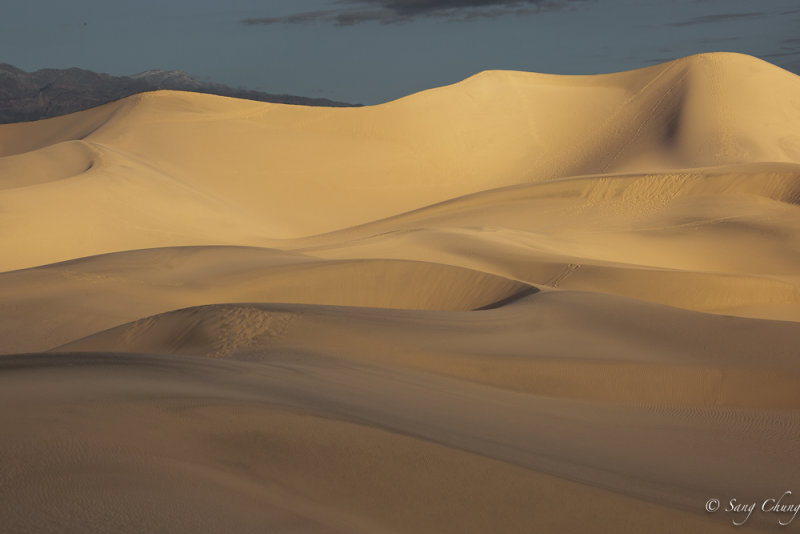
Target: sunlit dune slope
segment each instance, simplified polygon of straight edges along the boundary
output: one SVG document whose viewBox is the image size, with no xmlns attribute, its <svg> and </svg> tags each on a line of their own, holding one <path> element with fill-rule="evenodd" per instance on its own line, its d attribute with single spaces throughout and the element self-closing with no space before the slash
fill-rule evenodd
<svg viewBox="0 0 800 534">
<path fill-rule="evenodd" d="M 793 95 L 800 93 L 800 78 L 753 57 L 733 54 L 703 54 L 636 71 L 596 76 L 561 76 L 499 71 L 484 72 L 455 85 L 427 91 L 379 106 L 345 109 L 275 105 L 190 93 L 160 92 L 138 95 L 107 106 L 51 120 L 0 126 L 0 155 L 39 151 L 7 164 L 13 171 L 0 178 L 4 206 L 2 225 L 13 229 L 3 237 L 19 252 L 3 263 L 9 269 L 75 257 L 57 243 L 80 238 L 82 255 L 153 246 L 217 243 L 249 244 L 258 239 L 292 237 L 328 231 L 378 219 L 462 195 L 504 186 L 586 174 L 663 170 L 751 162 L 800 162 L 800 105 Z M 40 170 L 62 156 L 71 179 L 27 188 L 43 180 Z M 22 228 L 29 241 L 47 239 L 53 242 L 51 257 L 25 252 L 17 238 Z M 92 162 L 80 175 L 73 144 L 80 139 Z M 53 149 L 56 143 L 73 143 L 72 148 Z M 125 230 L 139 228 L 141 236 Z"/>
<path fill-rule="evenodd" d="M 797 265 L 800 260 L 797 220 L 800 179 L 800 78 L 762 61 L 738 54 L 703 54 L 636 71 L 596 76 L 563 76 L 497 71 L 485 72 L 454 85 L 427 91 L 378 106 L 348 109 L 286 106 L 175 92 L 148 93 L 66 117 L 0 127 L 0 200 L 1 245 L 14 253 L 0 256 L 0 269 L 11 270 L 113 252 L 158 247 L 216 245 L 256 246 L 299 251 L 330 260 L 377 259 L 413 260 L 459 266 L 531 284 L 625 295 L 698 311 L 795 320 L 800 318 Z"/>
</svg>

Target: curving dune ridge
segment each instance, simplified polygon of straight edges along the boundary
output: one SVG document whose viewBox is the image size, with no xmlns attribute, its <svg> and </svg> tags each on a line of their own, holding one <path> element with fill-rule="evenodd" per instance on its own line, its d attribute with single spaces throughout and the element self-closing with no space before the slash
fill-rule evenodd
<svg viewBox="0 0 800 534">
<path fill-rule="evenodd" d="M 800 479 L 800 358 L 800 77 L 750 56 L 722 53 L 693 56 L 640 70 L 590 77 L 494 71 L 382 105 L 359 108 L 306 108 L 168 91 L 142 94 L 87 111 L 31 123 L 0 125 L 0 443 L 0 519 L 7 532 L 729 532 L 741 513 L 704 511 L 708 498 L 752 502 L 779 497 Z M 790 516 L 754 512 L 742 530 L 771 532 Z"/>
</svg>

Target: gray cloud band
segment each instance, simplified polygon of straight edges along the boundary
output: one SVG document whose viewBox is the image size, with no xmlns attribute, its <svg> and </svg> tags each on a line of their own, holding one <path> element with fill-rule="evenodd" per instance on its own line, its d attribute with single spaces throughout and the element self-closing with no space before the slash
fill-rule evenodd
<svg viewBox="0 0 800 534">
<path fill-rule="evenodd" d="M 695 17 L 695 18 L 670 24 L 672 26 L 677 27 L 701 24 L 706 24 L 747 18 L 760 17 L 767 14 L 764 12 L 750 12 L 746 13 L 727 13 L 701 16 Z"/>
<path fill-rule="evenodd" d="M 491 18 L 507 15 L 522 15 L 547 10 L 556 10 L 572 4 L 584 3 L 591 0 L 344 0 L 336 3 L 343 7 L 326 10 L 302 12 L 286 16 L 243 19 L 241 23 L 249 25 L 297 24 L 320 22 L 343 26 L 349 26 L 369 22 L 388 24 L 407 22 L 422 17 L 438 18 L 453 21 L 464 21 L 479 18 Z"/>
</svg>

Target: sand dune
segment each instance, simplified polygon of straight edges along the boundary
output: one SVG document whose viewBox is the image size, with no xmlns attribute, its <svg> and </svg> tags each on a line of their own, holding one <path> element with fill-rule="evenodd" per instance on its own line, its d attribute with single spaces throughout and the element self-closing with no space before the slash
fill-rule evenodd
<svg viewBox="0 0 800 534">
<path fill-rule="evenodd" d="M 168 91 L 142 94 L 81 113 L 0 128 L 0 359 L 0 520 L 8 532 L 727 532 L 742 515 L 703 510 L 707 499 L 750 501 L 778 497 L 798 479 L 800 288 L 800 77 L 750 56 L 723 53 L 694 56 L 635 71 L 586 77 L 494 71 L 382 105 L 359 108 L 306 108 Z M 778 516 L 755 512 L 743 530 L 774 531 Z"/>
<path fill-rule="evenodd" d="M 385 105 L 351 109 L 299 107 L 243 101 L 193 93 L 157 92 L 131 97 L 115 104 L 63 118 L 0 127 L 0 155 L 9 155 L 79 138 L 105 156 L 79 179 L 64 182 L 49 195 L 32 187 L 10 191 L 9 206 L 19 208 L 3 213 L 3 221 L 25 226 L 28 240 L 61 241 L 80 231 L 97 236 L 76 253 L 83 256 L 136 248 L 206 244 L 271 245 L 263 240 L 325 232 L 379 219 L 459 196 L 505 186 L 597 173 L 682 169 L 752 162 L 800 163 L 799 109 L 791 102 L 770 96 L 774 93 L 792 95 L 800 89 L 797 76 L 750 57 L 731 54 L 695 56 L 638 71 L 601 76 L 569 77 L 507 72 L 486 72 L 455 85 L 417 94 Z M 25 254 L 23 243 L 11 242 L 17 253 L 0 267 L 9 270 L 73 258 L 71 251 L 54 247 L 48 258 L 38 249 Z M 104 228 L 95 228 L 98 218 L 107 222 Z"/>
<path fill-rule="evenodd" d="M 512 390 L 552 397 L 585 398 L 622 403 L 783 408 L 800 408 L 800 394 L 796 388 L 800 364 L 790 347 L 800 341 L 800 331 L 794 323 L 726 317 L 688 312 L 628 299 L 572 291 L 537 293 L 495 309 L 482 311 L 425 311 L 331 308 L 309 305 L 228 304 L 178 310 L 116 327 L 54 349 L 61 352 L 104 352 L 167 354 L 248 360 L 323 357 L 335 347 L 335 356 L 365 365 L 379 363 L 417 369 Z"/>
<path fill-rule="evenodd" d="M 44 350 L 114 325 L 173 309 L 204 304 L 235 302 L 277 302 L 415 309 L 470 310 L 493 305 L 536 289 L 526 284 L 494 275 L 449 265 L 402 260 L 321 260 L 311 257 L 265 249 L 237 247 L 187 247 L 154 249 L 104 255 L 37 268 L 0 274 L 0 351 L 8 353 Z M 27 320 L 33 315 L 39 318 L 35 323 Z"/>
<path fill-rule="evenodd" d="M 660 417 L 662 426 L 651 421 L 658 410 L 541 399 L 439 378 L 434 380 L 407 371 L 344 366 L 329 360 L 277 364 L 221 363 L 172 356 L 67 354 L 54 356 L 28 355 L 2 358 L 1 414 L 19 433 L 0 437 L 5 461 L 16 466 L 7 483 L 16 488 L 0 505 L 13 530 L 63 531 L 62 525 L 79 525 L 82 531 L 127 530 L 331 532 L 486 532 L 501 528 L 523 533 L 533 525 L 553 532 L 601 529 L 599 519 L 633 532 L 726 531 L 732 527 L 691 511 L 693 502 L 718 483 L 730 488 L 723 474 L 692 490 L 670 485 L 709 458 L 714 460 L 699 473 L 721 473 L 734 456 L 764 445 L 761 432 L 768 432 L 772 452 L 757 470 L 748 465 L 741 474 L 750 477 L 749 491 L 767 491 L 778 476 L 792 476 L 777 459 L 793 448 L 795 422 L 783 415 L 767 417 L 755 427 L 751 419 L 717 409 L 702 412 L 673 410 Z M 721 445 L 704 436 L 743 431 L 745 438 Z M 701 457 L 686 447 L 686 440 L 706 446 Z M 642 480 L 649 470 L 666 479 Z M 34 506 L 43 510 L 38 514 L 24 514 Z M 607 427 L 627 429 L 610 435 Z M 629 442 L 624 451 L 617 440 Z M 632 459 L 628 448 L 640 452 Z"/>
</svg>

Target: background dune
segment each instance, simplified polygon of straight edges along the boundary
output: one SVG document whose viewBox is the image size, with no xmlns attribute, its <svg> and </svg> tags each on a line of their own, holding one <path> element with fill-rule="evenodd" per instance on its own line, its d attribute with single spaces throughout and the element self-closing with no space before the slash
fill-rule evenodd
<svg viewBox="0 0 800 534">
<path fill-rule="evenodd" d="M 707 499 L 762 501 L 792 489 L 798 475 L 800 333 L 800 77 L 746 55 L 705 54 L 630 72 L 588 77 L 494 71 L 382 105 L 359 108 L 307 108 L 169 91 L 142 94 L 70 116 L 0 127 L 0 353 L 0 462 L 0 517 L 9 532 L 264 532 L 722 532 L 743 515 L 704 512 Z M 755 512 L 743 530 L 775 530 L 778 516 Z"/>
</svg>

